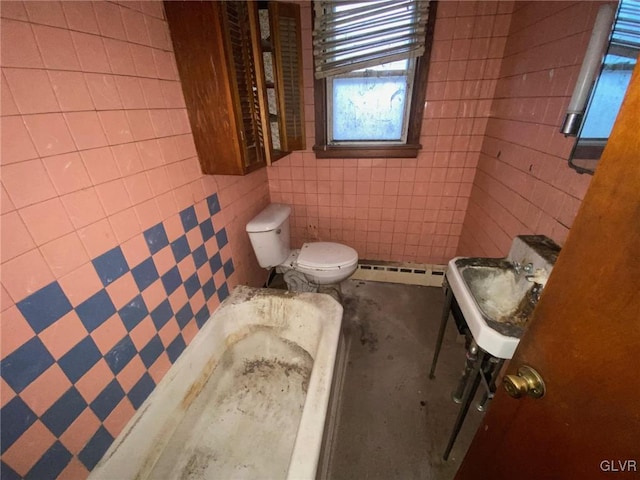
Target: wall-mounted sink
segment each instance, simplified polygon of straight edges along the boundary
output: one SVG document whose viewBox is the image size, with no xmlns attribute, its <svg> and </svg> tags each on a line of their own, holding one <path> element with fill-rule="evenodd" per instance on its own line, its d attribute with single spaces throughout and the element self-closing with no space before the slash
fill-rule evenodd
<svg viewBox="0 0 640 480">
<path fill-rule="evenodd" d="M 489 258 L 457 257 L 449 262 L 446 275 L 448 282 L 476 342 L 482 348 L 495 357 L 508 359 L 512 357 L 526 324 L 530 317 L 559 253 L 560 249 L 552 240 L 544 236 L 523 235 L 514 238 L 508 257 L 499 259 Z"/>
</svg>

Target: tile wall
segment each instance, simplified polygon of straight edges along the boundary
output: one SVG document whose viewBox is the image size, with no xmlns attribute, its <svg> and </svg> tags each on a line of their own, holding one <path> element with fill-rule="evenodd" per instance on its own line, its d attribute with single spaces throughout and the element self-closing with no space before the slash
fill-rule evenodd
<svg viewBox="0 0 640 480">
<path fill-rule="evenodd" d="M 272 200 L 293 205 L 292 240 L 295 247 L 308 240 L 333 240 L 355 246 L 361 258 L 383 260 L 443 264 L 456 253 L 499 73 L 514 2 L 439 1 L 421 141 L 423 148 L 417 159 L 343 159 L 317 160 L 311 149 L 314 143 L 313 82 L 311 42 L 311 14 L 308 2 L 302 3 L 304 58 L 305 108 L 308 150 L 288 156 L 269 169 L 269 184 Z"/>
<path fill-rule="evenodd" d="M 0 362 L 2 478 L 84 478 L 215 308 L 236 284 L 261 285 L 266 274 L 256 264 L 244 230 L 245 223 L 270 201 L 266 169 L 244 177 L 202 176 L 200 172 L 161 2 L 2 2 L 0 6 L 2 46 L 1 151 L 1 337 Z"/>
<path fill-rule="evenodd" d="M 507 254 L 513 237 L 519 234 L 545 234 L 562 245 L 572 224 L 592 176 L 577 174 L 567 163 L 574 140 L 565 138 L 559 131 L 582 61 L 598 9 L 603 2 L 576 2 L 534 1 L 516 3 L 498 82 L 483 142 L 458 251 L 460 255 L 500 257 Z"/>
</svg>

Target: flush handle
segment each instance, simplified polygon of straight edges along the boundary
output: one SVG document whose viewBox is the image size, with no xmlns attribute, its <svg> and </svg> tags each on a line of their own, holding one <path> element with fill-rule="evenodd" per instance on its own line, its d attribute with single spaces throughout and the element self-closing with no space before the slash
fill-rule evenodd
<svg viewBox="0 0 640 480">
<path fill-rule="evenodd" d="M 525 395 L 528 395 L 534 398 L 542 398 L 545 393 L 545 385 L 543 380 L 539 373 L 531 367 L 523 364 L 518 370 L 517 375 L 506 375 L 503 379 L 503 385 L 508 394 L 514 398 L 520 398 Z"/>
</svg>

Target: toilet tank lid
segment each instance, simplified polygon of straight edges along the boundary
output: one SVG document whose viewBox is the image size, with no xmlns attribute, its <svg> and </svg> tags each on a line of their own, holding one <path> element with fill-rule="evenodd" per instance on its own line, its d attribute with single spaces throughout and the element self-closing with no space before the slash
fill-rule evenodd
<svg viewBox="0 0 640 480">
<path fill-rule="evenodd" d="M 267 232 L 275 229 L 283 223 L 289 216 L 291 212 L 291 208 L 289 205 L 273 203 L 269 205 L 251 220 L 246 226 L 246 231 L 250 233 L 259 232 Z"/>
<path fill-rule="evenodd" d="M 358 262 L 358 255 L 356 250 L 348 246 L 342 244 L 331 242 L 312 242 L 303 244 L 296 261 L 299 266 L 311 268 L 333 268 L 350 266 Z"/>
</svg>

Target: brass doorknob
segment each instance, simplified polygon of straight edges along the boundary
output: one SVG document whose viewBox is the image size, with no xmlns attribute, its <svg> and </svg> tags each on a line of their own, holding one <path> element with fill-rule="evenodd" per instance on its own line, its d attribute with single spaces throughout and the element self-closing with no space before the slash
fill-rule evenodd
<svg viewBox="0 0 640 480">
<path fill-rule="evenodd" d="M 503 384 L 508 394 L 514 398 L 519 398 L 526 394 L 534 398 L 540 398 L 544 396 L 545 392 L 545 385 L 543 380 L 539 373 L 532 368 L 526 365 L 523 365 L 518 370 L 517 375 L 506 375 L 503 379 Z"/>
</svg>

